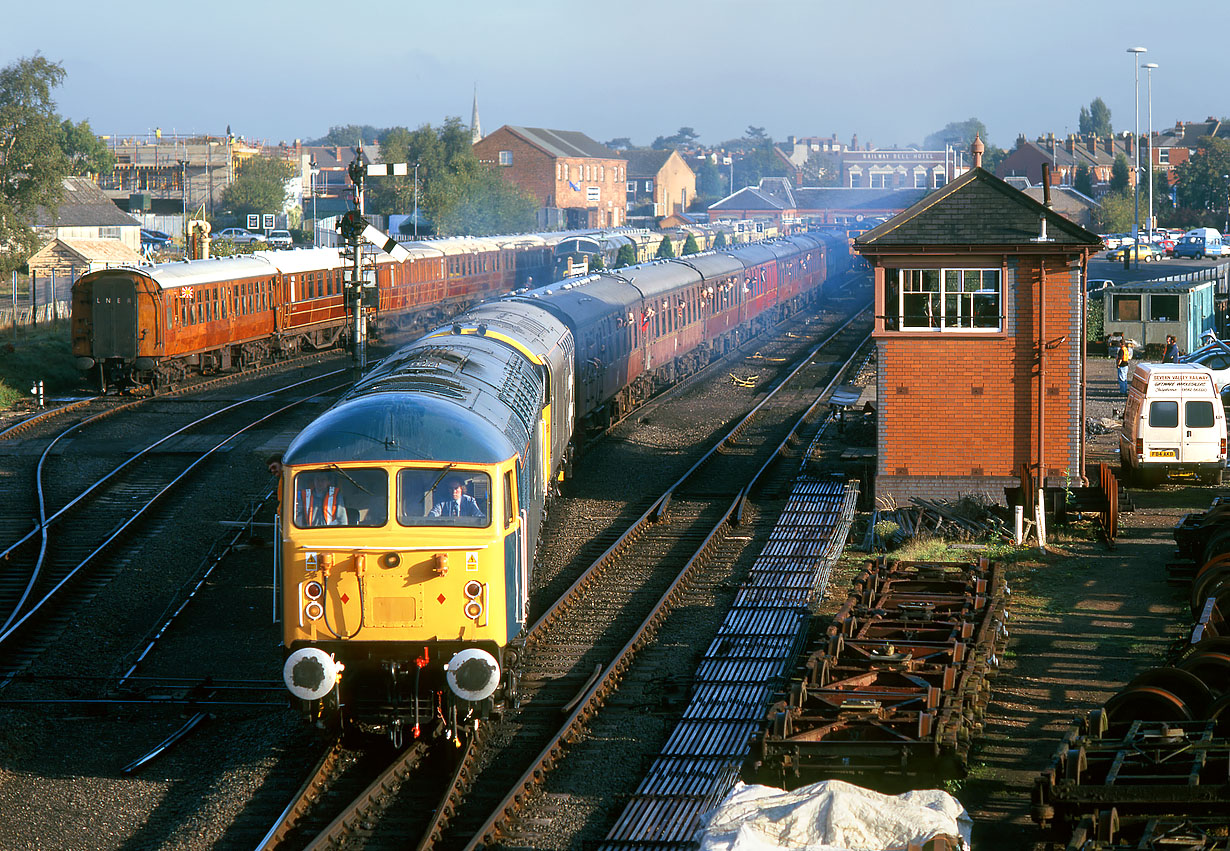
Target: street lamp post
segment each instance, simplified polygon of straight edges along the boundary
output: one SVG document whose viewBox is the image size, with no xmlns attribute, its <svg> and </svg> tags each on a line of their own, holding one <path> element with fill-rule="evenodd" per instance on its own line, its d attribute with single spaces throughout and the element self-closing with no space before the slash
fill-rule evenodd
<svg viewBox="0 0 1230 851">
<path fill-rule="evenodd" d="M 1160 66 L 1156 63 L 1149 62 L 1142 65 L 1148 71 L 1147 78 L 1147 137 L 1149 141 L 1148 158 L 1148 207 L 1147 230 L 1150 247 L 1153 243 L 1153 235 L 1155 226 L 1154 219 L 1153 196 L 1154 186 L 1153 163 L 1154 159 L 1152 129 L 1151 79 L 1153 70 Z"/>
<path fill-rule="evenodd" d="M 1135 265 L 1139 269 L 1139 178 L 1140 174 L 1139 163 L 1139 84 L 1140 54 L 1147 52 L 1147 48 L 1141 47 L 1131 47 L 1125 51 L 1134 54 L 1135 81 L 1134 100 L 1135 119 L 1133 141 L 1134 163 L 1133 177 L 1134 189 L 1134 206 L 1133 253 L 1135 257 Z"/>
<path fill-rule="evenodd" d="M 418 172 L 420 164 L 416 162 L 414 166 L 414 234 L 415 241 L 417 241 L 417 235 L 419 214 L 418 195 Z"/>
</svg>

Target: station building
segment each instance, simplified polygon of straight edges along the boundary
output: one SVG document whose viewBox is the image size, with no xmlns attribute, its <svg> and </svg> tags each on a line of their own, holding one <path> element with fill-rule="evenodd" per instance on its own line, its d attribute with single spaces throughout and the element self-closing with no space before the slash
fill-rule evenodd
<svg viewBox="0 0 1230 851">
<path fill-rule="evenodd" d="M 1032 481 L 1056 486 L 1084 474 L 1085 315 L 1081 282 L 1090 256 L 1102 245 L 1099 238 L 981 168 L 981 141 L 974 142 L 974 168 L 855 240 L 854 249 L 866 259 L 874 271 L 878 425 L 875 494 L 907 504 L 911 496 L 952 499 L 976 494 L 1003 505 L 1006 489 L 1019 487 L 1025 467 Z"/>
</svg>

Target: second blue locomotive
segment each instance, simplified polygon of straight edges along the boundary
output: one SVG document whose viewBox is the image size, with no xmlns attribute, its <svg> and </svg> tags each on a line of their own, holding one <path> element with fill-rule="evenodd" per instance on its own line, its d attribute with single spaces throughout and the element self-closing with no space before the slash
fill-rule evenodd
<svg viewBox="0 0 1230 851">
<path fill-rule="evenodd" d="M 849 269 L 845 238 L 810 233 L 737 249 L 639 265 L 514 294 L 474 308 L 388 357 L 295 439 L 284 455 L 279 596 L 285 653 L 284 680 L 309 718 L 396 739 L 436 716 L 453 728 L 496 713 L 513 698 L 516 686 L 515 641 L 527 625 L 532 560 L 547 499 L 585 433 L 608 426 L 663 386 L 686 376 L 762 329 L 819 298 L 823 287 Z"/>
</svg>

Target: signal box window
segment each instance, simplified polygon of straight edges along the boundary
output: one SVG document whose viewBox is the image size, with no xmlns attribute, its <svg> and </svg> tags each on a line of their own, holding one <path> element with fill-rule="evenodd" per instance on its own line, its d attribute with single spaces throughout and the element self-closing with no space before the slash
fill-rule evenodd
<svg viewBox="0 0 1230 851">
<path fill-rule="evenodd" d="M 1000 269 L 889 269 L 885 271 L 884 329 L 895 331 L 997 332 L 1001 330 L 1002 281 Z"/>
<path fill-rule="evenodd" d="M 485 527 L 490 524 L 491 481 L 487 474 L 475 471 L 460 471 L 443 467 L 434 469 L 404 469 L 398 472 L 398 522 L 405 526 L 462 526 Z"/>
<path fill-rule="evenodd" d="M 294 524 L 300 528 L 308 528 L 338 526 L 384 526 L 387 521 L 387 473 L 381 469 L 346 469 L 332 467 L 305 471 L 295 475 Z"/>
</svg>

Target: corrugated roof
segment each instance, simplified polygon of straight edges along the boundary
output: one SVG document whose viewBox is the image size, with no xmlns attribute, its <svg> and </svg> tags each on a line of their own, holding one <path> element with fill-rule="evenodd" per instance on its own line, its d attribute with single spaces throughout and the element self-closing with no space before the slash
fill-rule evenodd
<svg viewBox="0 0 1230 851">
<path fill-rule="evenodd" d="M 556 157 L 581 157 L 605 159 L 624 159 L 624 157 L 577 131 L 567 131 L 506 125 L 508 130 L 520 136 L 533 145 Z"/>
<path fill-rule="evenodd" d="M 932 190 L 924 189 L 901 189 L 822 187 L 801 187 L 793 190 L 799 209 L 818 210 L 905 210 L 926 196 Z"/>
<path fill-rule="evenodd" d="M 891 219 L 864 234 L 854 242 L 857 249 L 945 246 L 1020 246 L 1033 242 L 1039 237 L 1041 218 L 1047 221 L 1047 245 L 1070 247 L 1097 247 L 1101 245 L 1100 237 L 1072 222 L 981 168 L 974 168 Z"/>
<path fill-rule="evenodd" d="M 54 216 L 41 206 L 37 211 L 36 224 L 41 227 L 75 227 L 118 226 L 139 227 L 140 223 L 131 216 L 119 209 L 90 178 L 70 176 L 63 179 L 64 196 Z"/>
</svg>

